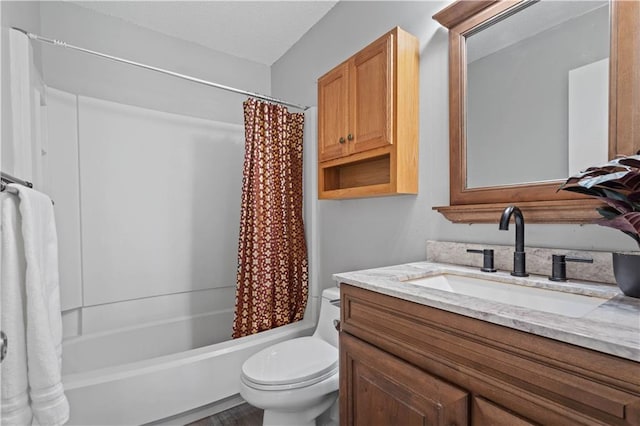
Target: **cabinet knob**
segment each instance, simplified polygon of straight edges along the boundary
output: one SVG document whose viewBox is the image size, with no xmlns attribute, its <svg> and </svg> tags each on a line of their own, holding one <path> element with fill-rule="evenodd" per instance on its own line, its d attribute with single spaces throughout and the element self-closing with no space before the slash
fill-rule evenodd
<svg viewBox="0 0 640 426">
<path fill-rule="evenodd" d="M 349 141 L 351 141 L 355 138 L 354 137 L 351 133 L 347 135 L 349 136 L 347 137 Z"/>
<path fill-rule="evenodd" d="M 340 137 L 339 142 L 340 144 L 344 144 L 345 143 L 345 139 L 344 137 Z"/>
</svg>

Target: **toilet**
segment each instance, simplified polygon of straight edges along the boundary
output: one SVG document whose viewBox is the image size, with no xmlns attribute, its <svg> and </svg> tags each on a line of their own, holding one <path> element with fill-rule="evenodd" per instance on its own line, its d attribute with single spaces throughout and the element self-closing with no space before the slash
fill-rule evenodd
<svg viewBox="0 0 640 426">
<path fill-rule="evenodd" d="M 338 424 L 337 414 L 338 410 L 338 334 L 334 322 L 340 319 L 340 296 L 338 287 L 323 290 L 319 320 L 313 335 L 289 340 L 273 345 L 258 352 L 245 361 L 242 367 L 240 390 L 241 396 L 250 404 L 264 410 L 263 426 L 309 426 L 316 425 L 316 421 L 322 414 L 323 424 Z"/>
</svg>

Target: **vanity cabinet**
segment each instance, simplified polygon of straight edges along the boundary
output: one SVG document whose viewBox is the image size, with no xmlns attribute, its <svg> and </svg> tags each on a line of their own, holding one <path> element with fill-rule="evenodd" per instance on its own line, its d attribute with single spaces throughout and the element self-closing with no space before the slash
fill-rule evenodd
<svg viewBox="0 0 640 426">
<path fill-rule="evenodd" d="M 318 142 L 319 198 L 346 198 L 403 193 L 417 193 L 418 107 L 418 72 L 419 62 L 418 39 L 405 31 L 396 27 L 318 79 Z"/>
<path fill-rule="evenodd" d="M 640 363 L 438 309 L 341 283 L 340 382 L 341 425 L 356 425 L 426 424 L 435 425 L 574 425 L 640 425 Z"/>
</svg>

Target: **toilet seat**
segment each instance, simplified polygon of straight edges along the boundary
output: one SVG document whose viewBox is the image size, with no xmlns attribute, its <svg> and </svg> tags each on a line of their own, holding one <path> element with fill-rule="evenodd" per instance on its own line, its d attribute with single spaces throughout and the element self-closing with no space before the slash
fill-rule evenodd
<svg viewBox="0 0 640 426">
<path fill-rule="evenodd" d="M 323 340 L 315 337 L 302 337 L 278 343 L 255 354 L 246 361 L 242 367 L 241 379 L 246 385 L 255 389 L 266 390 L 279 390 L 294 389 L 309 386 L 322 381 L 338 373 L 338 349 Z"/>
</svg>

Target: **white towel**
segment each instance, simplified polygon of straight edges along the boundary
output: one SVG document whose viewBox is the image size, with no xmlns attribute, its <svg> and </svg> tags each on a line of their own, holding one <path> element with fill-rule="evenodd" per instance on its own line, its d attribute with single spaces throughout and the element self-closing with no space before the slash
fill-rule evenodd
<svg viewBox="0 0 640 426">
<path fill-rule="evenodd" d="M 1 238 L 1 263 L 0 267 L 1 273 L 0 299 L 1 303 L 1 328 L 9 338 L 7 355 L 1 366 L 1 372 L 2 380 L 0 389 L 1 405 L 0 423 L 5 426 L 22 426 L 32 424 L 32 415 L 28 395 L 27 358 L 25 334 L 25 321 L 24 317 L 26 297 L 25 290 L 25 271 L 24 248 L 21 235 L 17 197 L 10 195 L 2 195 Z"/>
<path fill-rule="evenodd" d="M 45 195 L 20 185 L 10 184 L 18 191 L 20 200 L 19 207 L 22 220 L 22 233 L 26 263 L 25 282 L 26 310 L 25 314 L 26 328 L 27 370 L 33 420 L 32 425 L 62 425 L 69 419 L 69 405 L 64 393 L 61 377 L 62 329 L 58 275 L 57 239 L 53 207 L 50 199 Z"/>
</svg>

